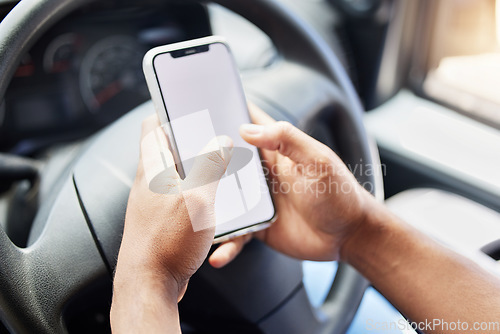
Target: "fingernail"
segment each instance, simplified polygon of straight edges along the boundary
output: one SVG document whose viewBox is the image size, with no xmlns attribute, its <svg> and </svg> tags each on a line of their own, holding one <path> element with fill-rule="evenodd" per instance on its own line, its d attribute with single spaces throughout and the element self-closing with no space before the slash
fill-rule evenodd
<svg viewBox="0 0 500 334">
<path fill-rule="evenodd" d="M 219 146 L 224 148 L 228 148 L 228 149 L 233 147 L 233 141 L 230 137 L 226 136 L 219 136 L 218 139 Z"/>
<path fill-rule="evenodd" d="M 261 125 L 253 124 L 244 124 L 240 126 L 240 131 L 248 135 L 254 136 L 259 135 L 263 132 L 263 128 L 265 128 Z"/>
</svg>

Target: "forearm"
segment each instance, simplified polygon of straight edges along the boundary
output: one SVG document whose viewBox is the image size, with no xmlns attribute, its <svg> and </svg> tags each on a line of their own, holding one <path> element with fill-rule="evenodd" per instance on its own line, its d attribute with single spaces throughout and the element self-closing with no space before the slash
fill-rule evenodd
<svg viewBox="0 0 500 334">
<path fill-rule="evenodd" d="M 449 322 L 466 322 L 471 325 L 475 322 L 492 322 L 499 321 L 498 314 L 500 310 L 500 285 L 498 279 L 483 270 L 471 261 L 447 249 L 398 219 L 382 206 L 373 201 L 370 205 L 370 215 L 346 243 L 342 250 L 343 259 L 351 264 L 372 282 L 374 286 L 392 302 L 396 307 L 413 321 L 419 322 L 427 320 L 440 319 Z M 445 333 L 440 327 L 435 330 Z"/>
<path fill-rule="evenodd" d="M 115 275 L 113 299 L 111 311 L 111 325 L 113 333 L 181 333 L 180 328 L 177 302 L 178 296 L 177 282 L 171 282 L 154 274 L 142 271 L 134 270 L 130 270 L 125 274 L 119 272 Z"/>
</svg>

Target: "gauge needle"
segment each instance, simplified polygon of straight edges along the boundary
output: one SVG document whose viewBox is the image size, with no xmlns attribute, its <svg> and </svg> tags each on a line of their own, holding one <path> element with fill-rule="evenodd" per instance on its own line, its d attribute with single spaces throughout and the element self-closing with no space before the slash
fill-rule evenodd
<svg viewBox="0 0 500 334">
<path fill-rule="evenodd" d="M 122 90 L 122 85 L 121 80 L 115 80 L 109 84 L 99 92 L 95 95 L 95 101 L 97 105 L 97 107 L 102 106 L 105 102 L 109 100 L 116 95 Z"/>
</svg>

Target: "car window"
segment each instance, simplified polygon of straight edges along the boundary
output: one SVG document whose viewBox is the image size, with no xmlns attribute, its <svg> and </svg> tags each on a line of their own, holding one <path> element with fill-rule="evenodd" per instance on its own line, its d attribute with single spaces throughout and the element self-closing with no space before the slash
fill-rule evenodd
<svg viewBox="0 0 500 334">
<path fill-rule="evenodd" d="M 424 91 L 430 96 L 460 109 L 493 125 L 500 126 L 500 95 L 497 90 L 500 85 L 500 0 L 465 0 L 457 1 L 439 0 L 436 4 L 436 11 L 428 59 L 428 73 L 424 85 Z"/>
</svg>

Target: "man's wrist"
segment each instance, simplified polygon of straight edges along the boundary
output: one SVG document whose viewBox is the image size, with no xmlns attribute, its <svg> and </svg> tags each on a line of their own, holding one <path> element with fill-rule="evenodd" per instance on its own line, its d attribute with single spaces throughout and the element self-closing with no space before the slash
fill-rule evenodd
<svg viewBox="0 0 500 334">
<path fill-rule="evenodd" d="M 357 258 L 363 258 L 366 252 L 370 252 L 370 248 L 374 247 L 377 241 L 373 240 L 383 235 L 388 227 L 387 223 L 390 219 L 387 218 L 389 214 L 386 208 L 381 205 L 376 199 L 371 196 L 365 200 L 363 211 L 365 213 L 361 215 L 359 221 L 355 222 L 355 227 L 346 237 L 340 249 L 340 260 L 354 265 Z"/>
<path fill-rule="evenodd" d="M 146 295 L 152 292 L 157 295 L 161 295 L 164 300 L 173 304 L 177 303 L 179 295 L 182 289 L 177 281 L 173 276 L 165 274 L 165 272 L 156 272 L 146 267 L 138 266 L 122 266 L 118 265 L 113 282 L 114 297 L 121 294 L 126 295 L 130 292 L 134 294 L 142 294 Z"/>
<path fill-rule="evenodd" d="M 154 242 L 145 238 L 134 237 L 141 232 L 131 230 L 125 231 L 119 253 L 115 276 L 124 274 L 128 276 L 131 273 L 136 273 L 149 279 L 163 279 L 175 282 L 181 283 L 183 282 L 178 282 L 178 277 L 174 276 L 165 260 L 165 258 L 158 254 L 154 246 Z"/>
<path fill-rule="evenodd" d="M 369 204 L 368 213 L 362 223 L 360 223 L 355 231 L 346 240 L 340 251 L 341 260 L 351 265 L 371 281 L 382 279 L 388 275 L 392 275 L 405 259 L 400 256 L 401 245 L 410 245 L 414 237 L 410 232 L 407 225 L 401 222 L 399 218 L 389 211 L 385 206 L 378 202 L 373 198 Z"/>
<path fill-rule="evenodd" d="M 175 296 L 175 300 L 182 289 L 183 282 L 179 282 L 175 276 L 171 274 L 166 266 L 162 266 L 156 262 L 152 254 L 146 254 L 141 256 L 139 250 L 133 254 L 123 254 L 131 250 L 128 248 L 125 250 L 122 244 L 114 277 L 114 285 L 124 286 L 139 285 L 144 284 L 144 289 L 153 287 L 162 293 Z"/>
</svg>

